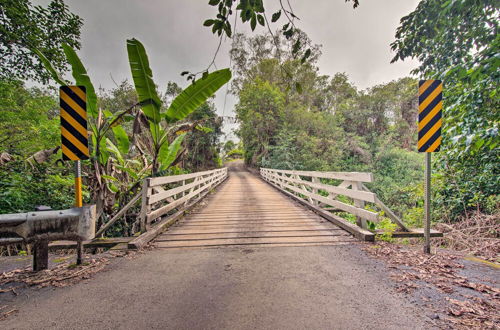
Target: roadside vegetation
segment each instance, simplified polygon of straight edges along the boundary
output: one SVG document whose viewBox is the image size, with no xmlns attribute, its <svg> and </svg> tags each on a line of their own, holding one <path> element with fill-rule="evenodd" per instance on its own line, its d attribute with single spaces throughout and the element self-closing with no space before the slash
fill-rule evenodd
<svg viewBox="0 0 500 330">
<path fill-rule="evenodd" d="M 422 0 L 414 12 L 402 18 L 392 48 L 395 52 L 394 62 L 416 57 L 422 63 L 411 76 L 361 89 L 351 82 L 347 74 L 322 75 L 317 64 L 322 49 L 296 26 L 295 13 L 284 5 L 267 19 L 262 1 L 208 1 L 220 14 L 203 22 L 220 40 L 227 37 L 232 39 L 231 57 L 233 68 L 210 72 L 213 62 L 204 71 L 196 73 L 185 71 L 186 87 L 169 82 L 166 87 L 155 85 L 145 47 L 136 39 L 126 40 L 131 76 L 111 90 L 96 89 L 78 55 L 83 20 L 71 12 L 62 0 L 54 0 L 45 8 L 23 0 L 2 2 L 0 49 L 9 56 L 1 57 L 0 68 L 0 213 L 25 212 L 41 204 L 60 209 L 72 206 L 72 168 L 61 161 L 57 85 L 78 84 L 87 88 L 91 159 L 83 162 L 85 203 L 97 203 L 100 227 L 136 195 L 145 177 L 193 172 L 222 166 L 224 162 L 242 158 L 251 167 L 325 171 L 364 171 L 374 173 L 375 181 L 369 187 L 411 227 L 423 227 L 423 155 L 416 152 L 417 78 L 445 80 L 443 142 L 441 151 L 433 156 L 433 218 L 440 229 L 450 232 L 453 242 L 442 240 L 442 244 L 480 254 L 485 252 L 471 242 L 460 245 L 455 242 L 467 238 L 489 241 L 488 253 L 498 251 L 500 188 L 498 91 L 499 71 L 498 4 L 493 1 L 452 1 Z M 223 141 L 223 124 L 210 97 L 232 78 L 230 91 L 239 99 L 234 111 L 239 125 L 236 133 L 240 141 Z M 107 232 L 109 236 L 137 234 L 136 208 Z M 269 27 L 269 33 L 246 35 L 234 32 L 229 19 L 235 14 L 254 31 L 256 24 Z M 26 87 L 28 81 L 52 84 L 45 88 Z M 390 223 L 382 221 L 378 228 L 391 230 Z M 63 73 L 71 73 L 72 81 L 62 79 Z M 350 1 L 350 5 L 357 7 L 359 1 Z M 275 33 L 272 28 L 284 21 Z"/>
</svg>

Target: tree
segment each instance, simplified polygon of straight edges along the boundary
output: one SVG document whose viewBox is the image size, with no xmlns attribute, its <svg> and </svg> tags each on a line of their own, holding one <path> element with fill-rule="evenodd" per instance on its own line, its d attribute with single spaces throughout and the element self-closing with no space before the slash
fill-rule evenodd
<svg viewBox="0 0 500 330">
<path fill-rule="evenodd" d="M 254 166 L 260 164 L 260 159 L 267 154 L 269 145 L 274 144 L 273 137 L 280 128 L 284 109 L 284 96 L 277 87 L 267 81 L 263 81 L 257 78 L 254 82 L 249 82 L 239 94 L 239 102 L 236 108 L 237 117 L 240 122 L 238 133 L 242 140 L 245 151 L 245 161 Z"/>
<path fill-rule="evenodd" d="M 300 30 L 296 27 L 295 23 L 299 18 L 293 11 L 290 1 L 286 2 L 279 0 L 280 9 L 269 17 L 266 15 L 266 11 L 263 0 L 209 0 L 209 5 L 217 8 L 217 13 L 215 17 L 204 21 L 203 25 L 211 29 L 212 33 L 218 35 L 219 39 L 219 44 L 212 60 L 205 70 L 198 72 L 182 71 L 181 76 L 187 76 L 187 80 L 195 80 L 199 74 L 207 74 L 211 67 L 215 65 L 215 60 L 220 49 L 220 45 L 225 37 L 233 38 L 233 29 L 231 23 L 232 16 L 235 16 L 234 23 L 236 26 L 236 21 L 239 16 L 243 24 L 248 23 L 253 32 L 258 25 L 268 28 L 270 39 L 278 53 L 280 48 L 279 35 L 284 36 L 287 41 L 292 42 L 293 47 L 290 48 L 293 59 L 300 59 L 300 63 L 304 63 L 310 59 L 314 49 L 310 43 L 300 38 Z M 277 23 L 282 18 L 287 22 L 275 33 L 272 32 L 271 23 Z M 359 7 L 359 0 L 343 0 L 346 2 L 352 2 L 354 8 Z M 295 86 L 301 86 L 296 81 Z M 291 79 L 291 73 L 288 73 Z"/>
<path fill-rule="evenodd" d="M 147 118 L 149 125 L 151 136 L 152 172 L 154 176 L 158 175 L 158 171 L 168 168 L 175 159 L 185 133 L 180 135 L 171 143 L 169 143 L 170 126 L 175 123 L 185 118 L 199 107 L 221 87 L 227 83 L 231 77 L 231 73 L 229 69 L 223 69 L 207 74 L 201 79 L 194 82 L 179 94 L 175 98 L 163 114 L 161 110 L 163 103 L 158 94 L 153 79 L 147 55 L 144 46 L 137 39 L 130 39 L 126 41 L 129 58 L 129 62 L 135 87 L 142 110 Z"/>
<path fill-rule="evenodd" d="M 222 129 L 222 118 L 217 116 L 215 106 L 213 102 L 209 101 L 203 104 L 186 118 L 190 122 L 201 123 L 196 128 L 186 136 L 185 143 L 185 154 L 182 161 L 182 167 L 194 171 L 198 171 L 212 169 L 221 166 L 219 143 L 220 138 L 223 134 Z"/>
<path fill-rule="evenodd" d="M 8 82 L 0 80 L 0 152 L 6 152 L 18 156 L 25 159 L 38 151 L 59 146 L 60 136 L 58 109 L 56 97 L 48 91 L 35 88 L 27 89 L 21 81 L 10 81 Z"/>
<path fill-rule="evenodd" d="M 52 0 L 46 9 L 41 6 L 33 6 L 30 0 L 1 0 L 0 5 L 0 54 L 0 79 L 32 80 L 46 84 L 50 78 L 50 74 L 45 70 L 41 61 L 33 52 L 34 49 L 39 49 L 58 71 L 64 72 L 67 68 L 67 62 L 60 45 L 64 43 L 76 49 L 80 49 L 80 32 L 83 22 L 80 17 L 70 12 L 63 0 Z"/>
<path fill-rule="evenodd" d="M 499 129 L 500 118 L 498 110 L 500 106 L 499 97 L 500 62 L 498 55 L 500 48 L 499 19 L 500 9 L 498 1 L 490 0 L 479 1 L 473 0 L 450 1 L 426 0 L 420 2 L 416 10 L 402 19 L 392 46 L 396 53 L 393 61 L 416 58 L 422 63 L 414 72 L 427 79 L 440 79 L 444 80 L 443 129 L 442 151 L 438 155 L 443 176 L 442 204 L 453 210 L 454 215 L 470 208 L 488 204 L 487 199 L 497 194 L 500 184 L 499 146 L 500 142 Z"/>
<path fill-rule="evenodd" d="M 234 149 L 236 146 L 236 144 L 231 140 L 227 140 L 224 144 L 223 149 L 226 154 L 230 151 Z"/>
</svg>

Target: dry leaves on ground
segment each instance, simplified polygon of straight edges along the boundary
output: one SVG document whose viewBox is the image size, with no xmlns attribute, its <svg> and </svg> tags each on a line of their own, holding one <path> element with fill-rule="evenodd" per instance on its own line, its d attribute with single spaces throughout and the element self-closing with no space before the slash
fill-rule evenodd
<svg viewBox="0 0 500 330">
<path fill-rule="evenodd" d="M 109 251 L 105 254 L 91 257 L 86 256 L 82 265 L 78 265 L 67 262 L 61 263 L 46 270 L 37 272 L 33 272 L 31 266 L 6 272 L 0 274 L 0 295 L 10 293 L 17 295 L 18 290 L 29 287 L 41 288 L 50 286 L 57 287 L 63 287 L 77 283 L 83 280 L 91 278 L 95 274 L 102 270 L 110 263 L 110 259 L 118 257 L 124 257 L 127 259 L 133 259 L 142 253 L 150 249 L 148 248 L 143 251 Z M 7 318 L 10 315 L 17 313 L 17 309 L 4 310 L 9 306 L 0 306 L 0 320 Z"/>
<path fill-rule="evenodd" d="M 478 212 L 474 212 L 469 214 L 465 217 L 453 223 L 437 223 L 435 226 L 436 229 L 444 233 L 444 237 L 433 239 L 433 245 L 442 246 L 453 250 L 460 251 L 492 261 L 499 261 L 500 249 L 500 213 L 489 215 Z"/>
<path fill-rule="evenodd" d="M 94 274 L 103 269 L 109 262 L 109 258 L 100 257 L 96 258 L 87 258 L 82 265 L 78 266 L 67 263 L 62 263 L 50 269 L 37 272 L 33 272 L 30 267 L 22 269 L 18 269 L 0 274 L 0 293 L 7 292 L 12 292 L 15 294 L 18 288 L 36 286 L 40 288 L 48 286 L 53 286 L 60 287 L 72 284 L 84 279 L 90 278 Z"/>
<path fill-rule="evenodd" d="M 23 269 L 16 269 L 9 272 L 0 273 L 0 294 L 5 294 L 10 293 L 17 295 L 17 290 L 29 287 L 36 287 L 41 288 L 49 286 L 60 287 L 74 284 L 84 279 L 88 279 L 94 274 L 100 271 L 109 263 L 109 259 L 104 257 L 99 257 L 95 258 L 87 258 L 83 264 L 79 266 L 66 262 L 49 269 L 37 272 L 33 272 L 31 267 L 27 267 Z M 19 309 L 13 308 L 3 311 L 7 306 L 0 307 L 0 321 L 13 314 L 17 313 Z"/>
<path fill-rule="evenodd" d="M 392 279 L 398 282 L 397 291 L 405 293 L 410 293 L 421 286 L 423 282 L 435 287 L 444 294 L 453 294 L 461 296 L 462 300 L 454 299 L 447 297 L 448 313 L 447 321 L 452 324 L 453 328 L 464 329 L 476 328 L 487 329 L 498 329 L 500 325 L 500 288 L 490 286 L 485 284 L 473 282 L 456 272 L 465 267 L 457 261 L 457 256 L 444 252 L 429 256 L 419 250 L 383 242 L 373 245 L 364 246 L 365 251 L 386 261 L 390 268 L 396 270 L 390 275 Z M 481 297 L 465 295 L 457 292 L 456 287 L 464 287 L 476 291 Z"/>
</svg>

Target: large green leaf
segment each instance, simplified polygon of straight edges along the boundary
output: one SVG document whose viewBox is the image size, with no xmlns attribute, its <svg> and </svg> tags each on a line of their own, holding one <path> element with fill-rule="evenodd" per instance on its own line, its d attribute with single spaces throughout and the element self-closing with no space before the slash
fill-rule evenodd
<svg viewBox="0 0 500 330">
<path fill-rule="evenodd" d="M 108 139 L 106 137 L 102 137 L 99 143 L 99 161 L 101 165 L 106 165 L 108 160 L 110 156 L 110 154 L 107 147 L 107 143 Z"/>
<path fill-rule="evenodd" d="M 187 133 L 184 133 L 180 135 L 169 145 L 165 142 L 160 149 L 158 158 L 160 165 L 160 170 L 166 170 L 172 163 L 176 158 L 181 146 L 183 140 Z"/>
<path fill-rule="evenodd" d="M 156 90 L 151 71 L 148 58 L 144 47 L 136 38 L 127 40 L 127 48 L 130 67 L 136 91 L 138 95 L 138 99 L 141 104 L 143 110 L 148 119 L 156 123 L 160 122 L 160 113 L 161 101 Z"/>
<path fill-rule="evenodd" d="M 67 44 L 63 44 L 62 47 L 66 56 L 66 57 L 72 68 L 72 75 L 74 78 L 77 85 L 81 86 L 85 86 L 86 90 L 87 104 L 87 112 L 91 117 L 96 118 L 98 113 L 97 112 L 97 98 L 94 87 L 91 81 L 83 64 L 75 51 Z"/>
<path fill-rule="evenodd" d="M 122 154 L 126 154 L 128 153 L 130 144 L 128 136 L 125 130 L 122 126 L 118 125 L 113 127 L 112 128 L 115 138 L 117 142 L 117 147 Z"/>
<path fill-rule="evenodd" d="M 113 144 L 111 140 L 107 139 L 106 142 L 106 146 L 108 151 L 114 154 L 116 159 L 117 159 L 120 164 L 124 164 L 124 160 L 122 155 L 120 151 L 116 146 L 117 145 Z"/>
<path fill-rule="evenodd" d="M 210 73 L 203 78 L 198 80 L 180 93 L 173 101 L 166 113 L 166 117 L 168 121 L 176 121 L 184 118 L 204 103 L 221 87 L 227 83 L 231 78 L 231 71 L 228 69 L 223 69 Z"/>
<path fill-rule="evenodd" d="M 58 71 L 53 67 L 51 62 L 47 59 L 41 51 L 35 48 L 31 50 L 38 56 L 38 57 L 44 66 L 46 70 L 50 73 L 53 79 L 59 84 L 64 86 L 68 84 L 68 82 L 63 79 Z"/>
</svg>

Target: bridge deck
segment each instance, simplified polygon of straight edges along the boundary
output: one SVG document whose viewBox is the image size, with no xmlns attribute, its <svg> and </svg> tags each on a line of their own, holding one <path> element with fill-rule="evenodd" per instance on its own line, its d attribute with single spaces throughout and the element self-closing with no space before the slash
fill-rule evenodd
<svg viewBox="0 0 500 330">
<path fill-rule="evenodd" d="M 185 217 L 178 223 L 156 239 L 155 243 L 157 247 L 169 248 L 180 247 L 207 247 L 245 245 L 334 245 L 345 244 L 355 240 L 350 234 L 320 217 L 312 212 L 303 208 L 249 172 L 237 168 L 229 173 L 229 179 L 219 188 L 216 193 L 207 198 L 205 205 L 200 207 Z"/>
</svg>

